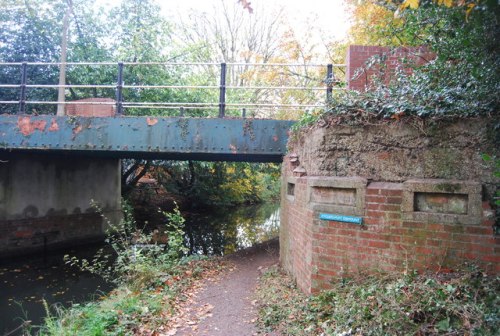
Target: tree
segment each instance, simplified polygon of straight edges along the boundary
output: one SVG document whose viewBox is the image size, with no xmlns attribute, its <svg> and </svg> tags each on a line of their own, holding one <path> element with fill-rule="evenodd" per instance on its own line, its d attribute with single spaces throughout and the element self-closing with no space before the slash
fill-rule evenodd
<svg viewBox="0 0 500 336">
<path fill-rule="evenodd" d="M 61 7 L 57 1 L 47 1 L 44 6 L 44 1 L 38 0 L 27 1 L 5 0 L 2 3 L 2 11 L 0 11 L 0 61 L 5 62 L 53 62 L 58 60 L 61 28 L 59 23 L 62 19 Z M 57 84 L 57 74 L 53 69 L 41 66 L 28 68 L 28 79 L 38 84 Z M 7 84 L 20 84 L 21 70 L 19 66 L 1 66 L 0 71 L 0 82 Z M 56 91 L 49 89 L 39 89 L 26 92 L 30 98 L 36 100 L 46 97 L 54 101 L 56 97 Z M 1 89 L 1 100 L 19 100 L 19 89 Z M 18 109 L 16 105 L 3 105 L 2 112 L 12 113 Z"/>
<path fill-rule="evenodd" d="M 2 5 L 3 10 L 0 14 L 0 58 L 2 62 L 59 62 L 61 53 L 61 41 L 64 17 L 68 8 L 66 2 L 61 0 L 51 0 L 47 1 L 35 0 L 20 1 L 12 0 L 6 0 Z M 102 40 L 107 34 L 102 16 L 98 15 L 90 1 L 86 0 L 75 0 L 69 13 L 68 22 L 69 26 L 68 33 L 67 61 L 98 61 L 109 60 L 109 55 L 104 46 Z M 30 84 L 58 84 L 58 78 L 59 71 L 56 66 L 29 66 L 27 76 Z M 76 67 L 69 67 L 66 78 L 67 84 L 90 84 L 90 80 L 95 81 L 91 84 L 101 84 L 99 78 L 103 76 L 103 72 L 90 72 L 91 66 L 84 69 Z M 52 88 L 46 89 L 35 88 L 28 90 L 28 100 L 55 101 L 57 90 Z M 20 84 L 20 67 L 0 67 L 0 82 L 5 83 Z M 19 100 L 19 89 L 7 90 L 1 89 L 0 94 L 2 100 Z M 41 105 L 29 105 L 30 111 L 47 113 L 54 112 L 53 106 Z M 88 90 L 76 90 L 70 89 L 72 100 L 88 96 Z M 17 110 L 17 106 L 2 106 L 2 111 L 11 113 Z M 93 90 L 93 95 L 98 96 L 97 90 Z"/>
<path fill-rule="evenodd" d="M 388 23 L 381 22 L 372 27 L 372 41 L 383 44 L 390 40 L 392 46 L 411 45 L 425 45 L 437 55 L 435 59 L 423 65 L 414 67 L 411 75 L 404 71 L 398 71 L 394 80 L 388 85 L 383 81 L 379 81 L 370 92 L 359 95 L 347 93 L 332 103 L 332 111 L 346 115 L 355 112 L 356 115 L 398 118 L 403 115 L 413 115 L 435 119 L 481 115 L 486 116 L 498 116 L 500 104 L 498 93 L 500 86 L 500 34 L 498 20 L 499 4 L 488 2 L 479 5 L 469 6 L 465 3 L 451 6 L 446 2 L 422 1 L 410 6 L 402 2 L 387 2 L 383 5 L 386 10 L 393 13 L 393 20 Z M 364 6 L 369 2 L 363 2 L 359 6 Z M 377 36 L 383 36 L 382 40 L 377 40 Z"/>
<path fill-rule="evenodd" d="M 352 22 L 349 32 L 349 41 L 351 44 L 368 45 L 376 45 L 391 46 L 399 42 L 397 38 L 394 34 L 388 33 L 388 29 L 398 25 L 400 22 L 394 18 L 394 13 L 378 1 L 366 0 L 357 1 L 353 0 L 349 0 Z"/>
<path fill-rule="evenodd" d="M 260 15 L 250 15 L 245 8 L 233 1 L 219 0 L 213 7 L 209 13 L 193 10 L 188 16 L 181 19 L 177 27 L 180 35 L 178 45 L 185 61 L 220 63 L 241 63 L 241 65 L 227 67 L 227 86 L 247 86 L 256 82 L 252 73 L 253 67 L 249 63 L 268 63 L 276 54 L 280 41 L 280 25 L 282 17 L 282 9 L 267 9 L 267 11 L 260 11 L 263 6 L 254 9 L 255 11 L 259 10 Z M 264 94 L 261 89 L 252 92 L 245 90 L 227 90 L 227 103 L 244 102 L 250 103 L 256 101 Z M 201 77 L 206 79 L 201 83 L 207 85 L 217 85 L 220 74 L 220 68 L 212 65 L 200 68 Z M 216 102 L 215 91 L 205 97 L 212 102 Z M 229 109 L 228 113 L 239 115 L 242 111 Z"/>
</svg>

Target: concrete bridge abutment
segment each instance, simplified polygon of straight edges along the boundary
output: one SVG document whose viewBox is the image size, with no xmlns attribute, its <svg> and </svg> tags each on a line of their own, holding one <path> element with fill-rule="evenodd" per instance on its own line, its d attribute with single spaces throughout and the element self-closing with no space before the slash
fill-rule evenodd
<svg viewBox="0 0 500 336">
<path fill-rule="evenodd" d="M 3 155 L 0 164 L 0 257 L 30 253 L 57 247 L 70 246 L 101 240 L 104 236 L 106 221 L 90 203 L 95 202 L 101 209 L 104 216 L 112 221 L 121 218 L 121 177 L 120 160 L 115 158 L 102 158 L 13 152 Z"/>
</svg>

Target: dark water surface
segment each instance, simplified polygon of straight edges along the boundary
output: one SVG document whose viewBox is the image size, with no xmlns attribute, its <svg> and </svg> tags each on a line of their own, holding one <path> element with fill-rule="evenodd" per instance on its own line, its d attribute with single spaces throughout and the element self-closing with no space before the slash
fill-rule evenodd
<svg viewBox="0 0 500 336">
<path fill-rule="evenodd" d="M 92 300 L 110 291 L 112 286 L 99 277 L 66 265 L 63 260 L 64 255 L 68 254 L 80 258 L 91 258 L 102 245 L 92 245 L 70 250 L 54 252 L 46 255 L 37 255 L 0 261 L 0 336 L 4 335 L 19 326 L 26 320 L 30 320 L 32 325 L 40 325 L 46 315 L 43 299 L 50 305 L 57 303 L 68 306 L 72 303 L 79 303 Z M 279 224 L 279 209 L 277 204 L 267 204 L 256 206 L 250 206 L 238 208 L 219 208 L 212 212 L 203 214 L 188 214 L 186 218 L 186 244 L 192 254 L 223 255 L 231 253 L 278 236 Z"/>
<path fill-rule="evenodd" d="M 11 260 L 0 260 L 0 336 L 19 326 L 26 320 L 30 320 L 32 325 L 39 325 L 46 314 L 43 303 L 43 299 L 50 305 L 57 303 L 68 306 L 72 303 L 88 301 L 112 289 L 110 285 L 97 276 L 66 265 L 63 260 L 64 254 L 74 255 L 80 258 L 89 258 L 103 245 L 92 245 L 77 249 L 53 252 L 46 255 L 28 256 Z"/>
</svg>

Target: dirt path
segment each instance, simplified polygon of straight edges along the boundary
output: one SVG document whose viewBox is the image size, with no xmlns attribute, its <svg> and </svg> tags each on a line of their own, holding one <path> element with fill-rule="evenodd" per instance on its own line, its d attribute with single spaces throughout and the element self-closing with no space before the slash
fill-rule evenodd
<svg viewBox="0 0 500 336">
<path fill-rule="evenodd" d="M 278 240 L 274 240 L 236 253 L 228 257 L 235 267 L 227 273 L 217 282 L 206 281 L 202 289 L 195 296 L 192 303 L 186 308 L 188 315 L 187 323 L 177 331 L 176 336 L 196 336 L 200 335 L 213 336 L 221 335 L 228 336 L 237 336 L 255 335 L 257 331 L 254 322 L 257 316 L 257 312 L 252 303 L 252 299 L 257 281 L 263 270 L 277 263 L 279 258 Z"/>
</svg>

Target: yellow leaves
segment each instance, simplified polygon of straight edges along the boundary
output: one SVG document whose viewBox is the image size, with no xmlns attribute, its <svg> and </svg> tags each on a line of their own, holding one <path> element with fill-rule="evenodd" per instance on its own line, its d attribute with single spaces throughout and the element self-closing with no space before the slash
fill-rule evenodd
<svg viewBox="0 0 500 336">
<path fill-rule="evenodd" d="M 376 29 L 372 27 L 381 27 L 386 26 L 394 22 L 393 12 L 382 6 L 376 3 L 370 2 L 364 2 L 352 9 L 353 24 L 351 25 L 349 34 L 353 43 L 360 44 L 380 44 L 379 36 L 375 33 Z"/>
<path fill-rule="evenodd" d="M 466 14 L 466 21 L 468 21 L 469 16 L 471 12 L 474 8 L 477 5 L 473 3 L 471 3 L 467 5 Z"/>
<path fill-rule="evenodd" d="M 466 18 L 467 22 L 472 11 L 476 6 L 479 2 L 479 0 L 456 0 L 458 1 L 450 0 L 434 0 L 434 3 L 440 6 L 444 6 L 448 8 L 455 7 L 465 7 Z M 416 9 L 420 6 L 420 0 L 404 0 L 395 12 L 394 15 L 395 18 L 399 18 L 401 12 L 407 8 Z"/>
<path fill-rule="evenodd" d="M 412 9 L 417 9 L 419 6 L 420 0 L 406 0 L 401 4 L 400 8 L 402 9 L 406 9 L 404 8 L 410 7 Z M 438 0 L 441 1 L 443 0 Z"/>
<path fill-rule="evenodd" d="M 443 0 L 443 4 L 447 7 L 449 8 L 453 6 L 453 0 Z"/>
<path fill-rule="evenodd" d="M 420 0 L 404 0 L 401 4 L 399 8 L 401 10 L 403 10 L 407 8 L 416 9 L 418 8 L 420 4 Z M 454 5 L 454 1 L 452 0 L 434 0 L 438 5 L 443 6 L 450 8 Z M 462 1 L 464 0 L 459 0 Z"/>
<path fill-rule="evenodd" d="M 437 1 L 438 5 L 443 5 L 449 8 L 453 6 L 453 0 L 439 0 Z"/>
</svg>

